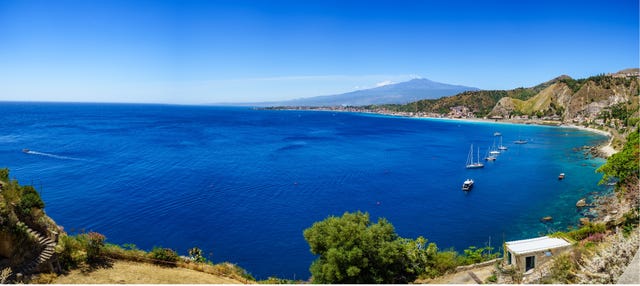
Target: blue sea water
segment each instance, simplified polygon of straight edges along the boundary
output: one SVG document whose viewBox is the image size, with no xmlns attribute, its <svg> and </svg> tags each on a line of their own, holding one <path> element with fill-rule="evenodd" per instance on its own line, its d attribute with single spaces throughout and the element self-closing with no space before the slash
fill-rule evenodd
<svg viewBox="0 0 640 286">
<path fill-rule="evenodd" d="M 93 230 L 105 234 L 109 243 L 133 243 L 144 249 L 160 246 L 174 248 L 184 255 L 192 246 L 198 246 L 215 262 L 228 261 L 239 264 L 258 278 L 273 277 L 307 279 L 310 275 L 308 268 L 314 258 L 302 235 L 304 229 L 329 216 L 359 210 L 369 212 L 373 222 L 379 217 L 387 217 L 401 237 L 414 238 L 422 235 L 442 248 L 452 247 L 461 250 L 471 245 L 500 247 L 503 240 L 522 239 L 575 225 L 580 215 L 574 206 L 576 201 L 595 192 L 606 192 L 605 187 L 597 186 L 600 176 L 594 172 L 605 160 L 588 158 L 574 148 L 601 143 L 606 137 L 583 131 L 566 128 L 400 118 L 351 113 L 252 110 L 247 108 L 160 105 L 40 103 L 0 103 L 0 167 L 10 167 L 12 177 L 39 189 L 46 204 L 46 212 L 69 232 Z M 480 148 L 481 157 L 497 138 L 492 135 L 500 130 L 509 149 L 482 169 L 471 170 L 464 167 L 471 143 Z M 471 192 L 460 191 L 465 178 L 473 178 L 477 184 Z M 518 138 L 529 139 L 528 145 L 512 144 Z M 542 216 L 553 216 L 552 223 L 539 222 Z M 557 175 L 566 172 L 566 180 L 558 181 Z"/>
</svg>

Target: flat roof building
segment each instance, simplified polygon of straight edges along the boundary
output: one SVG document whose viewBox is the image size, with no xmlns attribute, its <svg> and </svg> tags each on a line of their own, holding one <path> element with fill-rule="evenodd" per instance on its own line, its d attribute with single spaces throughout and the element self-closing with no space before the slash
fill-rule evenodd
<svg viewBox="0 0 640 286">
<path fill-rule="evenodd" d="M 505 252 L 504 259 L 505 264 L 514 266 L 524 272 L 526 272 L 546 262 L 555 256 L 567 250 L 571 247 L 572 244 L 561 238 L 554 238 L 546 236 L 536 238 L 506 242 L 504 248 Z"/>
</svg>

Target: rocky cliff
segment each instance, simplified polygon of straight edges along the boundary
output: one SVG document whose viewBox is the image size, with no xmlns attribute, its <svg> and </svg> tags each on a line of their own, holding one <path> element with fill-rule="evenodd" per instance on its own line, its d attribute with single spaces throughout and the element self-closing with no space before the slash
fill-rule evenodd
<svg viewBox="0 0 640 286">
<path fill-rule="evenodd" d="M 492 109 L 488 116 L 502 116 L 503 118 L 534 117 L 560 120 L 566 123 L 581 123 L 585 121 L 591 121 L 603 117 L 602 113 L 608 111 L 612 107 L 624 103 L 637 101 L 640 84 L 637 76 L 618 76 L 614 75 L 601 75 L 585 79 L 575 80 L 565 76 L 554 79 L 550 85 L 531 97 L 525 100 L 509 97 L 502 97 Z"/>
</svg>

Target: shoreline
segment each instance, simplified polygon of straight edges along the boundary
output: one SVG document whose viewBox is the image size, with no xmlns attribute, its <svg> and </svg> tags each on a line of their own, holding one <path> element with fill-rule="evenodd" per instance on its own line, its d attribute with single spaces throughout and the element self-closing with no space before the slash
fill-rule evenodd
<svg viewBox="0 0 640 286">
<path fill-rule="evenodd" d="M 316 109 L 290 108 L 280 109 L 281 110 L 304 111 L 343 112 L 386 117 L 394 117 L 425 120 L 431 120 L 455 122 L 474 123 L 506 124 L 519 125 L 530 125 L 546 127 L 556 127 L 569 128 L 588 132 L 607 137 L 607 141 L 594 146 L 589 146 L 590 152 L 593 156 L 606 159 L 619 151 L 612 147 L 614 136 L 611 132 L 603 130 L 571 124 L 567 124 L 558 121 L 526 120 L 500 119 L 502 120 L 479 118 L 456 118 L 444 117 L 424 116 L 416 115 L 412 113 L 403 113 L 374 111 L 351 109 L 340 109 L 320 108 Z M 596 214 L 594 221 L 601 221 L 605 223 L 609 221 L 619 219 L 622 213 L 612 212 L 611 208 L 619 208 L 620 204 L 614 201 L 616 200 L 615 191 L 608 194 L 603 194 L 593 201 L 593 207 Z M 577 225 L 580 225 L 580 221 L 576 221 Z"/>
<path fill-rule="evenodd" d="M 312 108 L 285 108 L 279 109 L 269 109 L 261 108 L 264 110 L 278 110 L 301 111 L 343 112 L 370 115 L 377 115 L 387 117 L 395 117 L 415 119 L 437 120 L 448 121 L 454 121 L 470 123 L 512 124 L 515 125 L 530 125 L 548 127 L 559 127 L 570 128 L 593 133 L 608 137 L 607 143 L 602 143 L 591 147 L 597 151 L 593 155 L 606 159 L 618 152 L 612 146 L 614 136 L 611 132 L 603 130 L 571 124 L 566 124 L 559 121 L 550 121 L 527 119 L 504 119 L 468 118 L 462 118 L 440 117 L 415 115 L 412 113 L 386 112 L 382 111 L 372 111 L 352 109 Z"/>
</svg>

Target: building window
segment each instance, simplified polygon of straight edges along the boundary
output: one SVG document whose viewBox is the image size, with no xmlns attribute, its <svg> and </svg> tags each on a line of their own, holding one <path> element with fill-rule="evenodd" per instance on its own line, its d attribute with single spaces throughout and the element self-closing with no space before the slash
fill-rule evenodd
<svg viewBox="0 0 640 286">
<path fill-rule="evenodd" d="M 507 251 L 507 264 L 510 265 L 512 264 L 512 255 L 510 251 Z"/>
<path fill-rule="evenodd" d="M 525 260 L 525 272 L 531 269 L 535 268 L 535 256 L 527 256 Z"/>
</svg>

